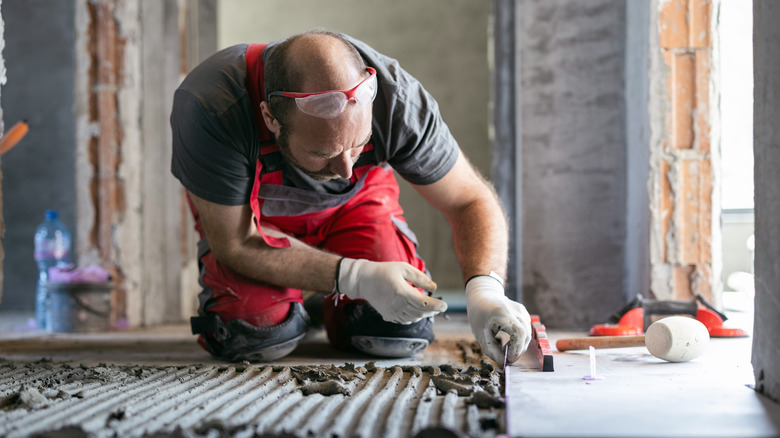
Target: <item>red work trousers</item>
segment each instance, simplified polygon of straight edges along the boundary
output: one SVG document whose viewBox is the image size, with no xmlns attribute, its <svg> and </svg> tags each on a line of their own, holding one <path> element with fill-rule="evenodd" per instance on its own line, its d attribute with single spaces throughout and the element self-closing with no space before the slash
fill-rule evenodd
<svg viewBox="0 0 780 438">
<path fill-rule="evenodd" d="M 343 205 L 318 212 L 297 216 L 261 217 L 261 225 L 281 231 L 313 247 L 351 258 L 362 258 L 374 261 L 401 261 L 406 262 L 425 272 L 425 264 L 416 254 L 416 239 L 403 218 L 403 211 L 398 201 L 399 187 L 392 171 L 388 168 L 374 167 L 369 171 L 362 189 Z M 205 270 L 202 274 L 203 287 L 211 290 L 211 296 L 205 301 L 204 310 L 216 313 L 225 323 L 234 319 L 241 319 L 253 325 L 261 327 L 273 326 L 282 322 L 288 314 L 290 303 L 303 301 L 301 290 L 281 287 L 257 281 L 234 272 L 216 260 L 210 251 L 201 257 L 201 263 Z M 343 329 L 346 319 L 343 313 L 343 305 L 351 300 L 343 296 L 339 299 L 325 298 L 323 316 L 329 340 L 335 346 L 343 348 L 350 344 L 343 334 Z M 201 228 L 195 213 L 196 229 Z M 200 344 L 208 349 L 201 340 Z"/>
</svg>

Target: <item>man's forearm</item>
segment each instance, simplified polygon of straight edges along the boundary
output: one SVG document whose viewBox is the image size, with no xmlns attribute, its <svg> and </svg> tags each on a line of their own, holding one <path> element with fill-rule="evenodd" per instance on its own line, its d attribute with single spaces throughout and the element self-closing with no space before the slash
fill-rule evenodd
<svg viewBox="0 0 780 438">
<path fill-rule="evenodd" d="M 482 197 L 474 201 L 450 218 L 450 223 L 453 230 L 453 239 L 456 255 L 460 263 L 464 281 L 475 275 L 485 275 L 492 271 L 506 279 L 508 244 L 508 228 L 506 219 L 498 201 L 491 192 L 489 196 Z"/>
<path fill-rule="evenodd" d="M 203 231 L 215 258 L 223 265 L 235 272 L 255 280 L 280 286 L 315 291 L 329 292 L 333 290 L 339 256 L 319 250 L 281 232 L 263 227 L 263 232 L 270 236 L 287 238 L 291 245 L 286 248 L 275 248 L 267 245 L 257 230 L 253 221 L 253 215 L 249 204 L 229 206 L 212 203 L 188 192 Z"/>
<path fill-rule="evenodd" d="M 221 254 L 215 254 L 218 260 L 237 273 L 259 281 L 292 288 L 325 292 L 330 292 L 334 289 L 337 264 L 341 256 L 323 251 L 312 247 L 298 240 L 277 231 L 264 229 L 264 233 L 277 237 L 285 237 L 290 240 L 291 246 L 286 248 L 276 248 L 268 246 L 262 239 L 259 234 L 253 234 L 240 244 L 228 249 Z"/>
</svg>

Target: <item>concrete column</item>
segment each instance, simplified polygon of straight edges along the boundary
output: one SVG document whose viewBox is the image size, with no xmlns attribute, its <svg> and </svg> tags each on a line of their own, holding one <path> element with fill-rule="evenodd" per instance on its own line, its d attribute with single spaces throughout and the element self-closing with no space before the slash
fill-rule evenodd
<svg viewBox="0 0 780 438">
<path fill-rule="evenodd" d="M 778 334 L 780 327 L 780 242 L 777 235 L 780 228 L 780 141 L 780 52 L 780 28 L 777 24 L 780 20 L 780 3 L 765 0 L 753 2 L 754 117 L 755 209 L 755 239 L 756 243 L 755 260 L 755 324 L 752 359 L 756 382 L 756 390 L 780 403 L 780 338 Z"/>
<path fill-rule="evenodd" d="M 625 304 L 626 200 L 627 196 L 625 99 L 626 3 L 611 1 L 524 1 L 519 2 L 519 17 L 522 132 L 523 300 L 531 312 L 540 314 L 544 323 L 551 327 L 586 328 L 595 323 L 601 323 Z"/>
<path fill-rule="evenodd" d="M 647 297 L 650 285 L 650 205 L 648 187 L 650 168 L 650 116 L 649 112 L 650 70 L 650 40 L 652 34 L 649 5 L 645 2 L 628 1 L 626 5 L 626 48 L 624 60 L 625 65 L 626 155 L 626 208 L 625 289 L 624 293 L 625 301 L 629 302 L 639 294 Z"/>
<path fill-rule="evenodd" d="M 522 218 L 521 157 L 520 89 L 519 64 L 520 58 L 518 38 L 518 6 L 514 0 L 492 0 L 489 31 L 492 50 L 488 54 L 493 80 L 493 85 L 491 98 L 493 143 L 492 175 L 495 188 L 509 221 L 509 241 L 507 279 L 505 286 L 505 295 L 522 303 L 521 283 L 522 269 Z"/>
</svg>

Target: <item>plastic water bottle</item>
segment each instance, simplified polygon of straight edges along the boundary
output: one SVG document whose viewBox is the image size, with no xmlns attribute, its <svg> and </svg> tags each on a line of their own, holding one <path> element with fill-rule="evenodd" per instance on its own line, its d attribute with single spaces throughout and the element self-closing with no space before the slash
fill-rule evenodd
<svg viewBox="0 0 780 438">
<path fill-rule="evenodd" d="M 51 267 L 68 265 L 69 261 L 71 245 L 71 236 L 66 226 L 60 221 L 58 212 L 54 210 L 46 210 L 45 219 L 38 227 L 34 237 L 34 257 L 37 263 L 39 271 L 39 276 L 36 291 L 36 324 L 39 329 L 45 329 L 46 311 L 47 300 L 48 296 L 46 286 L 48 279 L 48 271 Z"/>
</svg>

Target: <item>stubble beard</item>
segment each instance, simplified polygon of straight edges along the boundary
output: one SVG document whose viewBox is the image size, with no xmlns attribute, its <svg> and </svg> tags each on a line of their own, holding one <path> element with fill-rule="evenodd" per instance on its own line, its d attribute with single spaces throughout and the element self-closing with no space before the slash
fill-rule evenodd
<svg viewBox="0 0 780 438">
<path fill-rule="evenodd" d="M 331 172 L 327 170 L 313 171 L 304 168 L 295 158 L 290 151 L 287 133 L 283 129 L 277 137 L 276 140 L 277 145 L 283 157 L 286 159 L 298 169 L 313 179 L 320 182 L 325 182 L 336 179 L 341 179 L 340 175 Z"/>
</svg>

